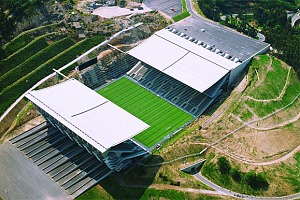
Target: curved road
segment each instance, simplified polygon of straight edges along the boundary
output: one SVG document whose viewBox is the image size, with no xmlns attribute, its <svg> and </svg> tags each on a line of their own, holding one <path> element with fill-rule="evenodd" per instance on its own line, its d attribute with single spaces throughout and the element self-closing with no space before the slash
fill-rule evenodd
<svg viewBox="0 0 300 200">
<path fill-rule="evenodd" d="M 295 194 L 286 196 L 278 197 L 261 197 L 246 195 L 230 191 L 219 186 L 210 181 L 206 178 L 200 173 L 193 175 L 195 178 L 208 186 L 224 194 L 225 195 L 234 197 L 239 198 L 250 200 L 284 200 L 299 199 L 300 197 L 300 193 Z"/>
<path fill-rule="evenodd" d="M 143 24 L 142 22 L 141 22 L 122 30 L 116 33 L 112 36 L 98 45 L 92 48 L 80 56 L 64 66 L 57 70 L 58 71 L 60 72 L 73 64 L 89 54 L 90 53 L 99 48 L 107 44 L 112 40 L 120 35 L 125 32 L 139 26 Z M 32 87 L 19 97 L 8 109 L 4 112 L 0 118 L 0 122 L 4 119 L 11 110 L 24 98 L 26 94 L 34 89 L 43 83 L 50 78 L 55 76 L 57 72 L 53 72 L 53 73 L 44 78 L 38 82 Z"/>
</svg>

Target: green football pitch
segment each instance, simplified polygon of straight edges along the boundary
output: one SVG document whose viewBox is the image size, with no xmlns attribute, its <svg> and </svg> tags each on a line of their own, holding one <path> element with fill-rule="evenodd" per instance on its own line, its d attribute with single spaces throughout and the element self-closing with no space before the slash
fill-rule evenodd
<svg viewBox="0 0 300 200">
<path fill-rule="evenodd" d="M 150 148 L 165 137 L 166 135 L 170 134 L 178 129 L 187 122 L 193 119 L 193 117 L 180 109 L 145 89 L 137 84 L 126 78 L 122 78 L 117 81 L 99 90 L 98 93 L 130 113 L 146 123 L 150 126 L 149 128 L 134 137 L 138 141 Z"/>
</svg>

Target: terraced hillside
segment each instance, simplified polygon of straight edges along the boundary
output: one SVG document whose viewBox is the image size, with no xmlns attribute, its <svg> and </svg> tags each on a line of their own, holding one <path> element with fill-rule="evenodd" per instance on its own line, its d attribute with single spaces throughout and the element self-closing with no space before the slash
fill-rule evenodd
<svg viewBox="0 0 300 200">
<path fill-rule="evenodd" d="M 53 69 L 58 69 L 74 59 L 79 55 L 83 53 L 92 47 L 95 46 L 104 40 L 104 36 L 97 36 L 80 41 L 76 41 L 70 38 L 63 32 L 57 32 L 60 27 L 60 23 L 38 28 L 27 31 L 23 33 L 7 44 L 3 48 L 7 57 L 0 61 L 0 115 L 20 96 L 29 89 L 37 82 L 53 72 Z"/>
<path fill-rule="evenodd" d="M 299 172 L 300 128 L 300 83 L 294 70 L 284 62 L 270 55 L 255 56 L 250 66 L 248 73 L 233 93 L 232 101 L 229 99 L 214 113 L 219 113 L 219 110 L 225 110 L 224 114 L 220 115 L 211 124 L 207 125 L 206 130 L 201 132 L 202 140 L 209 144 L 222 138 L 211 146 L 208 158 L 201 173 L 215 183 L 230 190 L 244 194 L 260 196 L 283 196 L 293 194 L 299 191 Z M 259 189 L 253 187 L 245 181 L 248 175 L 254 173 L 259 174 L 267 180 L 269 186 Z M 230 160 L 232 166 L 239 176 L 237 180 L 232 171 L 226 175 L 222 175 L 218 169 L 217 160 L 223 156 Z M 298 172 L 298 179 L 295 177 Z M 227 102 L 231 101 L 230 106 Z"/>
</svg>

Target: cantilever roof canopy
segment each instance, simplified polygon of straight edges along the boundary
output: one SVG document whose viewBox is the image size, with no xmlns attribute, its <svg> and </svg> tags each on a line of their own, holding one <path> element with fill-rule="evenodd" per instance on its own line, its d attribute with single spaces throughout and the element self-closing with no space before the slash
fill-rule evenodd
<svg viewBox="0 0 300 200">
<path fill-rule="evenodd" d="M 155 33 L 155 34 L 138 46 L 128 51 L 128 54 L 161 71 L 187 85 L 201 92 L 205 91 L 228 73 L 232 69 L 239 65 L 238 64 L 229 60 L 198 45 L 164 29 Z"/>
<path fill-rule="evenodd" d="M 87 87 L 76 80 L 71 79 L 62 83 L 43 89 L 29 92 L 26 97 L 39 107 L 56 119 L 102 153 L 111 147 L 133 137 L 150 126 L 137 118 Z"/>
</svg>

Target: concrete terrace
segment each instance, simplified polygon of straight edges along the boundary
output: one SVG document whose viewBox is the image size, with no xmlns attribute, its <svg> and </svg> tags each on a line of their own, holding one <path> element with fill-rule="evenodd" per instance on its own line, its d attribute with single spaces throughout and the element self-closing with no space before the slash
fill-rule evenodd
<svg viewBox="0 0 300 200">
<path fill-rule="evenodd" d="M 70 195 L 57 184 L 53 181 L 36 165 L 27 158 L 9 142 L 0 145 L 0 180 L 0 197 L 3 199 L 26 200 L 41 200 L 39 199 L 48 200 L 52 199 L 61 200 L 67 200 L 72 199 Z M 4 191 L 8 188 L 8 192 Z"/>
</svg>

